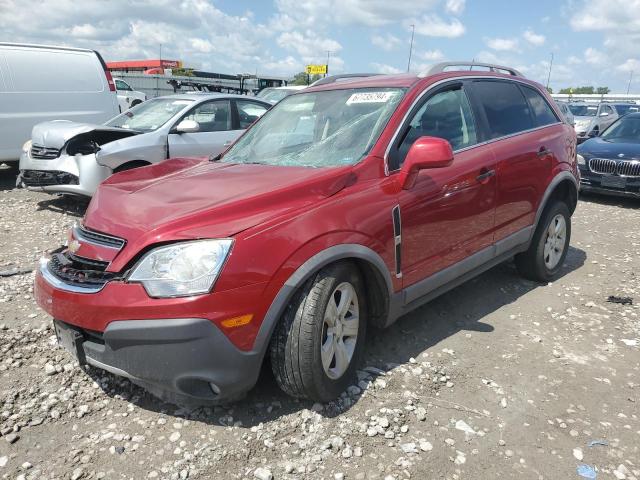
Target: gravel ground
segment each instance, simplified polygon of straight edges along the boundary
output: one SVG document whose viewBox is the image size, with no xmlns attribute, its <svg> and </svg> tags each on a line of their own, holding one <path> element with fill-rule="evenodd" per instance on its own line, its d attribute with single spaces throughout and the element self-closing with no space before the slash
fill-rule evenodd
<svg viewBox="0 0 640 480">
<path fill-rule="evenodd" d="M 266 365 L 258 385 L 242 402 L 222 407 L 188 410 L 160 402 L 127 381 L 93 368 L 79 368 L 68 354 L 56 346 L 50 318 L 37 308 L 32 295 L 33 272 L 0 278 L 0 479 L 168 478 L 303 479 L 558 479 L 581 478 L 576 469 L 592 467 L 600 479 L 640 479 L 640 285 L 638 274 L 640 265 L 639 202 L 588 196 L 581 201 L 574 217 L 572 246 L 560 279 L 544 286 L 520 279 L 511 263 L 497 267 L 401 319 L 386 332 L 370 335 L 359 381 L 339 401 L 323 405 L 294 401 L 279 391 Z M 0 270 L 31 269 L 42 253 L 56 248 L 65 240 L 67 227 L 83 214 L 84 206 L 73 201 L 12 188 L 16 173 L 0 169 Z M 634 297 L 633 306 L 607 302 L 609 295 Z"/>
</svg>

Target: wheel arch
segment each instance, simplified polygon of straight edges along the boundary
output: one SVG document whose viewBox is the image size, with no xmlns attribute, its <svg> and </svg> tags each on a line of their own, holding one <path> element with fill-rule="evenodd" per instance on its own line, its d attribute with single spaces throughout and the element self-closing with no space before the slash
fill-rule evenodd
<svg viewBox="0 0 640 480">
<path fill-rule="evenodd" d="M 380 255 L 370 248 L 359 244 L 341 244 L 329 247 L 315 254 L 298 267 L 279 290 L 266 313 L 254 344 L 254 350 L 260 350 L 264 355 L 269 344 L 272 334 L 286 307 L 296 291 L 313 275 L 325 266 L 340 261 L 352 261 L 359 268 L 367 293 L 367 300 L 371 310 L 370 324 L 377 327 L 384 327 L 390 310 L 393 296 L 393 286 L 388 268 Z"/>
<path fill-rule="evenodd" d="M 143 160 L 132 160 L 124 163 L 120 165 L 113 169 L 113 173 L 117 173 L 135 168 L 141 167 L 144 166 L 151 165 L 151 163 L 147 161 Z"/>
<path fill-rule="evenodd" d="M 570 171 L 564 170 L 555 175 L 555 176 L 549 184 L 537 209 L 532 236 L 536 229 L 544 211 L 550 201 L 557 200 L 564 201 L 567 205 L 571 214 L 573 214 L 576 208 L 578 199 L 578 183 L 574 175 Z"/>
</svg>

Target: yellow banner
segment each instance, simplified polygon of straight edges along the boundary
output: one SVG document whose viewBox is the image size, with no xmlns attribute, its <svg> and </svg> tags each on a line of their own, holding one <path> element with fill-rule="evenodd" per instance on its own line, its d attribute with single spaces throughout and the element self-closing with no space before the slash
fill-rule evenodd
<svg viewBox="0 0 640 480">
<path fill-rule="evenodd" d="M 320 74 L 327 74 L 328 72 L 328 66 L 326 65 L 307 65 L 306 68 L 306 73 L 311 75 Z"/>
</svg>

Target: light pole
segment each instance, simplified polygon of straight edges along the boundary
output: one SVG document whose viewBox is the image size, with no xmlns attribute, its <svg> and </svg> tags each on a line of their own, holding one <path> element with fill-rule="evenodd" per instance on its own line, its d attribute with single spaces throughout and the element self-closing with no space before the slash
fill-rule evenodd
<svg viewBox="0 0 640 480">
<path fill-rule="evenodd" d="M 630 75 L 627 90 L 626 92 L 627 94 L 628 95 L 630 91 L 630 87 L 632 80 L 634 71 L 632 69 L 630 72 Z"/>
<path fill-rule="evenodd" d="M 331 51 L 329 50 L 327 50 L 327 58 L 326 69 L 325 78 L 328 74 L 329 68 L 329 63 Z"/>
<path fill-rule="evenodd" d="M 547 91 L 549 88 L 550 80 L 553 63 L 554 57 L 554 55 L 552 51 L 551 56 L 549 68 L 547 81 L 546 85 Z"/>
<path fill-rule="evenodd" d="M 414 42 L 415 25 L 413 24 L 409 26 L 413 27 L 412 28 L 412 32 L 410 44 L 410 48 L 408 61 L 407 72 L 411 71 L 410 70 L 411 60 L 412 54 L 413 40 Z"/>
</svg>

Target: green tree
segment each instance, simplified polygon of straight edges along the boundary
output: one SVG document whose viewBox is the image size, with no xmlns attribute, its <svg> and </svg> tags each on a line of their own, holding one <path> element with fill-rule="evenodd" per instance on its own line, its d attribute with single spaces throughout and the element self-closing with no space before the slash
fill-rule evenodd
<svg viewBox="0 0 640 480">
<path fill-rule="evenodd" d="M 546 91 L 547 90 L 549 94 L 553 94 L 553 89 L 550 87 L 546 87 Z"/>
<path fill-rule="evenodd" d="M 610 93 L 610 89 L 607 87 L 598 87 L 596 91 L 597 94 L 606 94 Z"/>
<path fill-rule="evenodd" d="M 596 89 L 592 86 L 583 86 L 581 87 L 569 87 L 561 89 L 559 93 L 564 94 L 594 94 L 596 93 Z M 608 87 L 604 87 L 602 88 L 607 88 L 608 91 Z"/>
<path fill-rule="evenodd" d="M 294 75 L 293 80 L 288 84 L 293 85 L 307 85 L 321 78 L 321 75 L 313 75 L 309 77 L 307 73 L 303 71 L 298 73 Z"/>
</svg>

